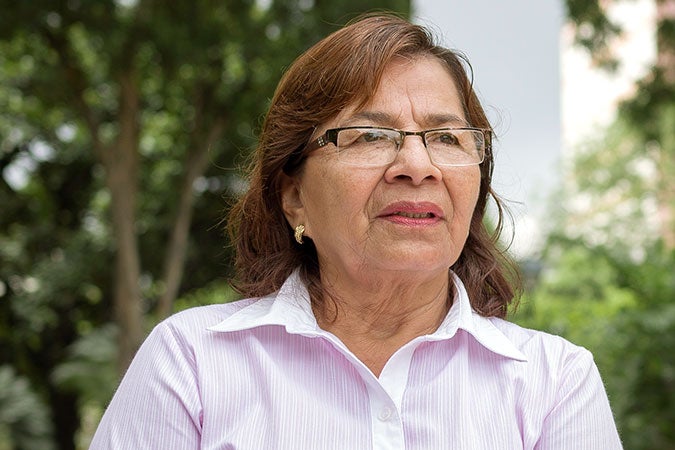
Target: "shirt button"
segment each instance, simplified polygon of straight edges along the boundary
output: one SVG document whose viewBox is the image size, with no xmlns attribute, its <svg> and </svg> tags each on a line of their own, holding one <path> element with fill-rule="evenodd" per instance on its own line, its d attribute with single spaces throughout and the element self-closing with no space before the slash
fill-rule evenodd
<svg viewBox="0 0 675 450">
<path fill-rule="evenodd" d="M 386 421 L 391 418 L 392 414 L 392 409 L 388 407 L 384 407 L 380 412 L 378 416 L 379 420 L 384 421 Z"/>
</svg>

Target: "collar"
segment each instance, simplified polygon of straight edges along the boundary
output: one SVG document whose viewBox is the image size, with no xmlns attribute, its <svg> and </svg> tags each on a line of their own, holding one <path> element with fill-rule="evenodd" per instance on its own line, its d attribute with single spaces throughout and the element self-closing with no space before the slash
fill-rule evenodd
<svg viewBox="0 0 675 450">
<path fill-rule="evenodd" d="M 313 313 L 308 292 L 299 275 L 299 271 L 295 270 L 284 283 L 278 292 L 265 296 L 237 311 L 224 320 L 208 329 L 215 332 L 235 332 L 270 325 L 283 326 L 288 333 L 313 337 L 326 336 L 330 334 L 319 327 Z M 472 310 L 466 289 L 459 278 L 451 272 L 456 294 L 451 308 L 443 322 L 433 334 L 421 338 L 427 341 L 449 340 L 461 329 L 472 335 L 481 345 L 493 352 L 509 358 L 521 361 L 528 361 L 525 356 L 493 323 L 490 319 L 481 316 Z"/>
</svg>

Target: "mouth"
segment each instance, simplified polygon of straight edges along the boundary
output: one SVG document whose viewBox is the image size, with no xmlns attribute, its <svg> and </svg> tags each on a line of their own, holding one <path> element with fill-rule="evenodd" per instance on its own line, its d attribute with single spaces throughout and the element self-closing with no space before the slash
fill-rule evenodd
<svg viewBox="0 0 675 450">
<path fill-rule="evenodd" d="M 408 224 L 415 223 L 422 224 L 435 223 L 443 219 L 443 210 L 437 204 L 430 202 L 407 202 L 403 201 L 393 203 L 380 212 L 380 217 L 387 218 L 395 222 Z"/>
<path fill-rule="evenodd" d="M 415 219 L 418 219 L 433 218 L 437 216 L 433 213 L 429 212 L 423 213 L 419 213 L 403 212 L 399 211 L 392 214 L 392 215 Z"/>
</svg>

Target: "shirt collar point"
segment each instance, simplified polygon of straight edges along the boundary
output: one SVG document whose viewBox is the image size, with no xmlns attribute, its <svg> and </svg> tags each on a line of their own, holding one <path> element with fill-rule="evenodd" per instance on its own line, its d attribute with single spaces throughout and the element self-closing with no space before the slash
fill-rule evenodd
<svg viewBox="0 0 675 450">
<path fill-rule="evenodd" d="M 528 362 L 527 356 L 517 348 L 513 342 L 496 327 L 492 321 L 488 318 L 481 316 L 474 311 L 472 315 L 472 324 L 471 329 L 465 330 L 473 335 L 475 339 L 485 347 L 495 353 L 499 354 L 508 358 L 523 362 Z"/>
<path fill-rule="evenodd" d="M 512 359 L 525 362 L 527 358 L 513 343 L 510 339 L 506 336 L 487 318 L 480 315 L 472 308 L 468 294 L 461 279 L 453 272 L 451 272 L 455 286 L 455 296 L 453 304 L 447 318 L 444 330 L 450 338 L 454 336 L 458 329 L 462 329 L 472 335 L 481 345 L 493 352 Z"/>
<path fill-rule="evenodd" d="M 241 331 L 258 327 L 271 325 L 283 326 L 288 333 L 294 334 L 311 335 L 317 333 L 318 326 L 312 312 L 308 293 L 296 269 L 277 292 L 258 299 L 234 313 L 220 322 L 206 329 L 216 332 L 228 332 Z"/>
</svg>

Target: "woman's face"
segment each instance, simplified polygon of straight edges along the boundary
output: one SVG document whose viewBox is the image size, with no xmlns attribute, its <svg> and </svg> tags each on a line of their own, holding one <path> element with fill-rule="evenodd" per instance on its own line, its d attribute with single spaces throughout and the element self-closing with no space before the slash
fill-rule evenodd
<svg viewBox="0 0 675 450">
<path fill-rule="evenodd" d="M 395 275 L 447 276 L 447 270 L 458 258 L 466 241 L 473 212 L 479 195 L 480 179 L 479 166 L 439 167 L 431 162 L 421 138 L 407 135 L 393 163 L 379 167 L 361 167 L 346 165 L 337 158 L 335 145 L 330 144 L 310 153 L 300 174 L 285 183 L 282 198 L 287 219 L 293 228 L 299 224 L 305 224 L 305 237 L 311 238 L 316 247 L 322 275 L 332 274 L 344 280 L 357 279 L 385 272 Z M 396 59 L 387 68 L 372 101 L 360 109 L 347 108 L 331 121 L 316 130 L 315 138 L 331 128 L 350 126 L 376 126 L 418 131 L 432 128 L 466 126 L 462 103 L 450 74 L 439 61 L 431 57 L 411 59 Z"/>
</svg>

